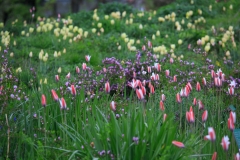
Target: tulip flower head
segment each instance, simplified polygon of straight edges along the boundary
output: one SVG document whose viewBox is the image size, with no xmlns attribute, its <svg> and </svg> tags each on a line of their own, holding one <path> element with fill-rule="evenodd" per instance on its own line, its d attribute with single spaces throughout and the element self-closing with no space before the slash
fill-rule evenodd
<svg viewBox="0 0 240 160">
<path fill-rule="evenodd" d="M 158 80 L 159 80 L 159 74 L 152 73 L 152 76 L 150 76 L 151 79 L 155 81 Z"/>
<path fill-rule="evenodd" d="M 207 84 L 206 79 L 204 78 L 202 78 L 202 83 L 205 87 Z"/>
<path fill-rule="evenodd" d="M 151 73 L 151 66 L 148 66 L 147 68 L 147 72 L 150 73 Z"/>
<path fill-rule="evenodd" d="M 144 99 L 144 97 L 143 93 L 141 89 L 136 89 L 136 92 L 138 99 L 142 100 L 140 99 Z"/>
<path fill-rule="evenodd" d="M 164 123 L 167 117 L 167 114 L 165 113 L 163 116 L 163 121 Z"/>
<path fill-rule="evenodd" d="M 161 96 L 161 100 L 164 102 L 166 99 L 166 97 L 163 93 Z"/>
<path fill-rule="evenodd" d="M 220 87 L 222 86 L 222 79 L 218 78 L 220 77 L 216 77 L 215 76 L 214 81 L 215 86 Z"/>
<path fill-rule="evenodd" d="M 64 98 L 60 98 L 62 99 L 59 99 L 60 107 L 61 111 L 62 110 L 68 109 L 67 108 L 66 102 Z"/>
<path fill-rule="evenodd" d="M 143 86 L 140 87 L 144 96 L 146 95 L 146 90 L 145 86 L 141 85 Z"/>
<path fill-rule="evenodd" d="M 86 63 L 83 63 L 82 65 L 82 69 L 85 70 L 86 70 L 87 66 Z"/>
<path fill-rule="evenodd" d="M 168 70 L 167 71 L 166 69 L 165 74 L 167 78 L 170 74 L 170 71 Z"/>
<path fill-rule="evenodd" d="M 224 136 L 222 139 L 221 144 L 223 148 L 223 150 L 227 151 L 229 147 L 230 142 L 229 141 L 229 137 L 228 136 Z"/>
<path fill-rule="evenodd" d="M 178 76 L 174 75 L 173 80 L 173 82 L 177 82 L 177 77 Z"/>
<path fill-rule="evenodd" d="M 70 79 L 70 71 L 66 76 L 67 79 Z"/>
<path fill-rule="evenodd" d="M 136 88 L 138 85 L 136 80 L 134 79 L 133 78 L 132 82 L 128 82 L 128 86 L 129 86 L 134 89 L 136 89 Z"/>
<path fill-rule="evenodd" d="M 235 88 L 237 84 L 234 79 L 233 81 L 230 81 L 232 82 L 228 85 L 231 87 L 234 87 Z"/>
<path fill-rule="evenodd" d="M 110 85 L 110 84 L 111 83 L 107 82 L 105 84 L 105 89 L 106 93 L 110 93 L 110 88 L 111 90 Z"/>
<path fill-rule="evenodd" d="M 113 100 L 110 104 L 110 108 L 112 111 L 116 111 L 116 104 Z"/>
<path fill-rule="evenodd" d="M 185 146 L 182 142 L 176 141 L 172 141 L 172 144 L 180 148 L 184 148 Z"/>
<path fill-rule="evenodd" d="M 151 95 L 152 94 L 154 94 L 155 90 L 153 85 L 149 85 Z"/>
<path fill-rule="evenodd" d="M 46 107 L 46 98 L 44 94 L 42 94 L 41 98 L 41 102 L 43 107 Z"/>
<path fill-rule="evenodd" d="M 176 99 L 177 103 L 181 103 L 182 101 L 179 93 L 176 94 Z"/>
<path fill-rule="evenodd" d="M 76 94 L 76 90 L 74 85 L 70 85 L 72 86 L 67 88 L 71 91 L 71 93 L 74 97 Z"/>
<path fill-rule="evenodd" d="M 198 81 L 196 85 L 196 90 L 199 92 L 201 89 L 200 83 Z"/>
<path fill-rule="evenodd" d="M 222 74 L 223 74 L 221 69 L 218 69 L 216 75 L 221 79 L 222 78 Z"/>
<path fill-rule="evenodd" d="M 144 44 L 142 47 L 142 51 L 146 51 L 146 46 Z"/>
<path fill-rule="evenodd" d="M 199 110 L 200 110 L 204 109 L 204 105 L 201 100 L 198 100 L 198 104 Z"/>
<path fill-rule="evenodd" d="M 195 122 L 195 118 L 194 113 L 191 105 L 189 112 L 187 110 L 186 114 L 186 118 L 189 123 L 194 123 Z"/>
<path fill-rule="evenodd" d="M 76 67 L 76 73 L 79 74 L 80 73 L 80 69 L 77 65 Z"/>
<path fill-rule="evenodd" d="M 215 70 L 211 70 L 211 77 L 214 78 L 216 77 L 216 75 L 214 71 Z"/>
<path fill-rule="evenodd" d="M 202 122 L 205 123 L 208 117 L 208 112 L 209 111 L 205 110 L 202 115 Z"/>
<path fill-rule="evenodd" d="M 214 152 L 212 156 L 212 160 L 216 160 L 217 158 L 217 152 Z"/>
<path fill-rule="evenodd" d="M 151 41 L 148 40 L 148 44 L 147 42 L 148 46 L 148 48 L 152 48 L 152 44 Z"/>
<path fill-rule="evenodd" d="M 54 100 L 54 101 L 58 101 L 58 96 L 56 92 L 54 92 L 56 91 L 52 89 L 51 91 L 52 97 Z"/>
<path fill-rule="evenodd" d="M 240 160 L 240 154 L 238 152 L 235 156 L 235 160 Z"/>
<path fill-rule="evenodd" d="M 233 120 L 230 118 L 228 118 L 228 128 L 231 132 L 232 131 L 236 128 L 235 127 Z"/>
<path fill-rule="evenodd" d="M 197 104 L 197 99 L 195 97 L 193 100 L 193 105 L 196 106 Z"/>
<path fill-rule="evenodd" d="M 232 85 L 229 89 L 228 87 L 228 91 L 229 95 L 232 95 L 230 96 L 234 95 L 234 87 Z"/>
<path fill-rule="evenodd" d="M 236 123 L 236 112 L 231 111 L 230 113 L 230 117 L 229 115 L 230 119 L 232 119 L 233 123 Z"/>
<path fill-rule="evenodd" d="M 161 65 L 158 63 L 154 63 L 155 70 L 156 69 L 159 73 L 161 70 Z"/>
<path fill-rule="evenodd" d="M 216 135 L 214 130 L 213 127 L 209 127 L 208 130 L 208 135 L 207 135 L 203 138 L 206 140 L 215 141 L 216 139 Z"/>
<path fill-rule="evenodd" d="M 91 57 L 90 55 L 86 55 L 85 58 L 86 61 L 89 62 Z"/>
<path fill-rule="evenodd" d="M 55 79 L 57 83 L 59 80 L 59 75 L 55 75 Z"/>
<path fill-rule="evenodd" d="M 160 108 L 163 112 L 165 109 L 164 104 L 162 100 L 160 102 Z"/>
</svg>

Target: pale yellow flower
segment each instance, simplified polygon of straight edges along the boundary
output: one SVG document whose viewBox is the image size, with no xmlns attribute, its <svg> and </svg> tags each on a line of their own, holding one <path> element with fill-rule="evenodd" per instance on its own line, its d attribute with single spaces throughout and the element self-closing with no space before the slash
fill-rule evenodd
<svg viewBox="0 0 240 160">
<path fill-rule="evenodd" d="M 60 73 L 61 73 L 61 67 L 59 67 L 57 72 Z"/>
<path fill-rule="evenodd" d="M 115 22 L 116 21 L 112 20 L 110 22 L 113 26 Z"/>
<path fill-rule="evenodd" d="M 181 45 L 183 41 L 180 39 L 178 41 L 179 46 L 180 45 Z"/>
</svg>

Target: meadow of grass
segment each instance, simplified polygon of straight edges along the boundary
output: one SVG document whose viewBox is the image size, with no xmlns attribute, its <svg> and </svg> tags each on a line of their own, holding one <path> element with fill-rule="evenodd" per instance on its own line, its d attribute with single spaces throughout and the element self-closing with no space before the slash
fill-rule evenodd
<svg viewBox="0 0 240 160">
<path fill-rule="evenodd" d="M 153 11 L 140 11 L 123 4 L 113 3 L 102 5 L 93 11 L 84 11 L 64 17 L 59 16 L 50 18 L 34 15 L 34 10 L 24 22 L 17 20 L 6 24 L 0 23 L 1 36 L 0 51 L 1 55 L 0 100 L 0 159 L 138 159 L 214 159 L 240 159 L 238 146 L 233 132 L 240 127 L 239 118 L 240 56 L 239 52 L 240 32 L 240 2 L 236 0 L 223 1 L 203 0 L 193 1 L 177 0 L 176 2 Z"/>
</svg>

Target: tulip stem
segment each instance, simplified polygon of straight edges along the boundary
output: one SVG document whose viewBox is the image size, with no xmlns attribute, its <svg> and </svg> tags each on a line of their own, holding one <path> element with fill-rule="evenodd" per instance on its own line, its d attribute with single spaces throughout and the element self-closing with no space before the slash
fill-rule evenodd
<svg viewBox="0 0 240 160">
<path fill-rule="evenodd" d="M 44 134 L 44 144 L 46 147 L 46 143 L 47 135 L 46 137 L 47 129 L 46 124 L 47 126 L 46 115 L 47 115 L 46 112 L 47 114 L 46 109 L 46 105 L 44 108 L 44 130 L 43 128 Z M 46 149 L 45 151 L 45 156 L 47 156 Z"/>
<path fill-rule="evenodd" d="M 181 133 L 182 125 L 182 102 L 180 105 L 180 131 Z"/>
</svg>

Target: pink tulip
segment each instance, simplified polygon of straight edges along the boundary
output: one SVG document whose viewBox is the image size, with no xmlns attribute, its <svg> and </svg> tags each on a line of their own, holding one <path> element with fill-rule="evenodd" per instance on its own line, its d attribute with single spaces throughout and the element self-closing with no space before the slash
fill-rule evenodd
<svg viewBox="0 0 240 160">
<path fill-rule="evenodd" d="M 60 109 L 64 109 L 62 110 L 67 109 L 67 106 L 64 98 L 60 98 L 62 99 L 59 99 L 60 107 Z"/>
<path fill-rule="evenodd" d="M 82 69 L 85 70 L 86 70 L 87 66 L 86 63 L 83 63 L 82 65 Z"/>
<path fill-rule="evenodd" d="M 238 152 L 235 156 L 235 160 L 240 160 L 240 154 Z"/>
<path fill-rule="evenodd" d="M 89 62 L 91 57 L 90 55 L 86 55 L 85 58 L 86 61 Z"/>
<path fill-rule="evenodd" d="M 166 99 L 166 97 L 163 93 L 161 96 L 161 100 L 164 102 Z"/>
<path fill-rule="evenodd" d="M 110 88 L 111 90 L 109 82 L 106 82 L 105 85 L 105 91 L 108 93 L 110 93 Z"/>
<path fill-rule="evenodd" d="M 138 99 L 142 100 L 140 99 L 144 99 L 144 97 L 143 93 L 141 89 L 136 89 L 136 92 Z"/>
<path fill-rule="evenodd" d="M 134 79 L 132 79 L 132 82 L 128 82 L 128 86 L 129 86 L 134 89 L 136 89 L 137 85 L 138 85 L 136 80 Z"/>
<path fill-rule="evenodd" d="M 202 115 L 202 122 L 205 123 L 208 117 L 208 112 L 209 111 L 205 110 Z"/>
<path fill-rule="evenodd" d="M 78 66 L 76 66 L 76 73 L 79 74 L 80 72 L 80 70 Z"/>
<path fill-rule="evenodd" d="M 151 85 L 149 86 L 150 90 L 150 93 L 153 94 L 154 94 L 155 90 L 153 85 Z"/>
<path fill-rule="evenodd" d="M 186 118 L 189 123 L 194 123 L 195 121 L 194 113 L 191 105 L 189 112 L 187 110 L 186 114 Z"/>
<path fill-rule="evenodd" d="M 162 100 L 160 102 L 160 108 L 163 112 L 165 109 L 164 104 Z"/>
<path fill-rule="evenodd" d="M 163 116 L 163 121 L 164 123 L 167 117 L 167 114 L 165 113 Z"/>
<path fill-rule="evenodd" d="M 179 93 L 176 94 L 176 99 L 177 103 L 181 103 L 182 101 Z"/>
<path fill-rule="evenodd" d="M 198 100 L 198 104 L 199 110 L 200 110 L 204 109 L 204 105 L 201 100 Z"/>
<path fill-rule="evenodd" d="M 197 101 L 195 97 L 193 100 L 193 105 L 196 106 L 197 105 Z"/>
<path fill-rule="evenodd" d="M 58 101 L 58 96 L 56 92 L 54 92 L 56 91 L 52 89 L 51 91 L 53 99 L 56 101 Z"/>
<path fill-rule="evenodd" d="M 176 141 L 172 141 L 172 144 L 180 148 L 184 148 L 185 146 L 182 142 Z"/>
<path fill-rule="evenodd" d="M 230 142 L 229 141 L 229 137 L 228 136 L 224 136 L 222 139 L 221 144 L 223 148 L 223 150 L 227 151 L 229 147 Z"/>
<path fill-rule="evenodd" d="M 42 94 L 41 99 L 41 103 L 43 107 L 46 107 L 46 98 L 44 94 Z"/>
<path fill-rule="evenodd" d="M 173 80 L 173 82 L 177 82 L 177 77 L 178 76 L 174 75 Z"/>
<path fill-rule="evenodd" d="M 216 135 L 214 130 L 213 127 L 209 127 L 208 130 L 208 135 L 207 135 L 203 138 L 206 140 L 215 141 L 216 139 Z"/>
<path fill-rule="evenodd" d="M 232 87 L 228 88 L 228 91 L 229 95 L 234 95 L 234 87 L 230 86 Z"/>
<path fill-rule="evenodd" d="M 231 111 L 229 116 L 230 118 L 231 120 L 232 118 L 233 123 L 236 123 L 236 112 Z"/>
<path fill-rule="evenodd" d="M 70 79 L 70 71 L 66 76 L 67 79 Z"/>
<path fill-rule="evenodd" d="M 228 128 L 231 132 L 232 131 L 236 128 L 235 127 L 233 120 L 230 118 L 228 118 Z"/>
<path fill-rule="evenodd" d="M 214 78 L 216 77 L 216 75 L 214 71 L 215 70 L 211 70 L 211 77 Z"/>
<path fill-rule="evenodd" d="M 71 93 L 74 97 L 76 94 L 76 90 L 74 86 L 75 85 L 70 85 L 72 86 L 67 88 L 71 91 Z"/>
<path fill-rule="evenodd" d="M 140 88 L 141 88 L 143 95 L 146 95 L 146 90 L 145 86 L 141 86 Z"/>
<path fill-rule="evenodd" d="M 212 156 L 212 160 L 217 160 L 217 152 L 214 152 Z"/>
<path fill-rule="evenodd" d="M 151 66 L 148 66 L 147 69 L 148 73 L 151 73 Z"/>
<path fill-rule="evenodd" d="M 170 75 L 170 71 L 168 70 L 167 71 L 166 69 L 165 74 L 167 77 Z"/>
<path fill-rule="evenodd" d="M 116 104 L 113 100 L 110 104 L 110 108 L 112 111 L 116 111 Z"/>
<path fill-rule="evenodd" d="M 199 91 L 201 90 L 201 87 L 199 82 L 197 82 L 196 86 L 196 90 Z"/>
<path fill-rule="evenodd" d="M 202 83 L 205 87 L 207 83 L 205 78 L 202 78 Z"/>
<path fill-rule="evenodd" d="M 58 83 L 59 79 L 59 75 L 55 75 L 55 79 Z"/>
<path fill-rule="evenodd" d="M 158 63 L 154 63 L 155 70 L 156 69 L 159 73 L 161 70 L 161 65 Z"/>
<path fill-rule="evenodd" d="M 148 40 L 148 48 L 152 48 L 152 44 L 151 41 Z"/>
</svg>

